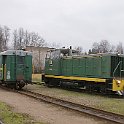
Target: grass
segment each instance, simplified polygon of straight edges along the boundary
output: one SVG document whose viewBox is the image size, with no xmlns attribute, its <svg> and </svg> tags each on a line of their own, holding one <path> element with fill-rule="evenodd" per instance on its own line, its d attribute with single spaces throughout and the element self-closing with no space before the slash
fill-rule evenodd
<svg viewBox="0 0 124 124">
<path fill-rule="evenodd" d="M 65 90 L 63 89 L 51 88 L 45 87 L 42 85 L 34 85 L 33 91 L 34 89 L 35 91 L 35 87 L 37 91 L 38 89 L 38 92 L 42 92 L 43 94 L 52 96 L 63 99 L 69 100 L 73 102 L 75 102 L 86 105 L 96 108 L 111 112 L 119 114 L 124 115 L 124 99 L 122 98 L 113 98 L 106 96 L 98 95 L 87 93 L 83 93 L 72 91 Z"/>
<path fill-rule="evenodd" d="M 5 103 L 1 102 L 0 103 L 0 119 L 3 123 L 8 124 L 42 124 L 44 123 L 33 121 L 35 120 L 31 119 L 31 117 L 27 115 L 23 114 L 15 113 L 13 112 L 11 107 L 6 105 Z"/>
<path fill-rule="evenodd" d="M 115 113 L 124 115 L 124 99 L 116 98 L 112 98 L 105 96 L 96 95 L 94 94 L 80 93 L 72 91 L 63 90 L 63 89 L 52 88 L 48 88 L 41 85 L 37 86 L 36 86 L 42 93 L 47 94 L 54 95 L 52 96 L 63 98 L 63 99 L 66 98 L 71 100 L 74 101 L 74 99 L 78 101 L 78 99 L 80 100 L 82 104 L 88 104 L 89 106 L 93 106 L 93 107 Z M 41 84 L 41 74 L 33 74 L 32 77 L 33 81 L 37 84 Z"/>
</svg>

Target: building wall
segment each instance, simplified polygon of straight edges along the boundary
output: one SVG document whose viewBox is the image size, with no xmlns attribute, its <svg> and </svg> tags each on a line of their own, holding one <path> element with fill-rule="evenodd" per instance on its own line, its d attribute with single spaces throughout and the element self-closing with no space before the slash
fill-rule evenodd
<svg viewBox="0 0 124 124">
<path fill-rule="evenodd" d="M 36 73 L 40 73 L 44 70 L 45 62 L 45 58 L 48 50 L 50 50 L 50 48 L 46 47 L 40 47 L 28 46 L 27 45 L 26 50 L 32 52 L 32 62 L 35 74 Z"/>
</svg>

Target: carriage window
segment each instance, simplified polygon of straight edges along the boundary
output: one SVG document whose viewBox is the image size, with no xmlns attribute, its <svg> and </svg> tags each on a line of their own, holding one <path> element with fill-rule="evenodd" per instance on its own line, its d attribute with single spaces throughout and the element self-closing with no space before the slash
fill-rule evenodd
<svg viewBox="0 0 124 124">
<path fill-rule="evenodd" d="M 17 62 L 20 64 L 24 64 L 24 56 L 18 56 L 17 58 Z"/>
</svg>

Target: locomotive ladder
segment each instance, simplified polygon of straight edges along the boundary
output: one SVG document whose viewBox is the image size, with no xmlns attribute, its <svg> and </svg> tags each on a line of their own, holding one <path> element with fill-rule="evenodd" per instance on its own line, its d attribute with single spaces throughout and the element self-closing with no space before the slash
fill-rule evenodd
<svg viewBox="0 0 124 124">
<path fill-rule="evenodd" d="M 113 77 L 116 81 L 115 74 L 115 73 L 119 66 L 120 64 L 120 80 L 121 78 L 121 71 L 124 71 L 124 70 L 121 70 L 122 62 L 123 61 L 119 61 L 119 62 L 113 72 Z"/>
</svg>

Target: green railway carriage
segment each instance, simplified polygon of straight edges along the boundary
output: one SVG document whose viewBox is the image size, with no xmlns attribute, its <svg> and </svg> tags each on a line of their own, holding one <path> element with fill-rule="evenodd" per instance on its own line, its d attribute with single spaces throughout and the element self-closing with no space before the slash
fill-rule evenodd
<svg viewBox="0 0 124 124">
<path fill-rule="evenodd" d="M 17 89 L 20 89 L 25 86 L 25 84 L 31 83 L 32 79 L 32 57 L 31 53 L 26 51 L 20 50 L 6 50 L 8 51 L 1 52 L 0 55 L 0 81 L 2 84 L 6 84 L 8 86 L 13 87 Z"/>
<path fill-rule="evenodd" d="M 119 95 L 123 95 L 124 93 L 124 55 L 110 54 L 106 54 L 86 55 L 75 55 L 76 53 L 76 51 L 69 49 L 56 49 L 58 50 L 50 51 L 48 56 L 47 57 L 45 63 L 45 73 L 43 76 L 43 78 L 46 84 L 49 85 L 54 85 L 71 87 L 75 87 L 83 88 L 89 90 L 93 90 L 102 92 L 113 93 L 118 93 Z"/>
</svg>

